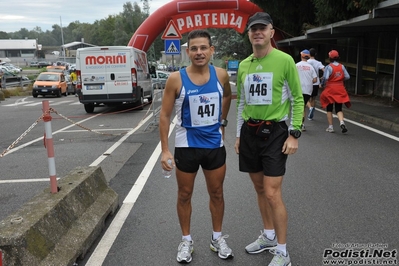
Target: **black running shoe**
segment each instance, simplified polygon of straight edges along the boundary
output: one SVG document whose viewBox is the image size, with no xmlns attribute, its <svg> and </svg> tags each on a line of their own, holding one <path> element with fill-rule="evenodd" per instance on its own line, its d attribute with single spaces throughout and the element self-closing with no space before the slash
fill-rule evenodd
<svg viewBox="0 0 399 266">
<path fill-rule="evenodd" d="M 340 125 L 342 133 L 346 133 L 348 131 L 345 125 L 346 124 L 342 124 Z"/>
</svg>

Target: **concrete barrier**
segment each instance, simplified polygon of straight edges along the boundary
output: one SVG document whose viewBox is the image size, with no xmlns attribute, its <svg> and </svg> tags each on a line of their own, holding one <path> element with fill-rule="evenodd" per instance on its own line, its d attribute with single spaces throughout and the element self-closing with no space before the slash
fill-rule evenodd
<svg viewBox="0 0 399 266">
<path fill-rule="evenodd" d="M 60 191 L 54 194 L 50 193 L 50 187 L 25 204 L 17 211 L 9 216 L 0 223 L 0 248 L 3 252 L 3 265 L 11 266 L 56 265 L 73 265 L 78 257 L 83 257 L 101 232 L 106 218 L 115 212 L 118 207 L 118 195 L 108 185 L 100 167 L 78 167 L 70 172 L 67 176 L 59 179 L 58 184 Z"/>
</svg>

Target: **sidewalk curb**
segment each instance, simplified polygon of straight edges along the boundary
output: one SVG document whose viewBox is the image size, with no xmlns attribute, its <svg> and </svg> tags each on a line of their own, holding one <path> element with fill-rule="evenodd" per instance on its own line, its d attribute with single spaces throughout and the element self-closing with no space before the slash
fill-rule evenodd
<svg viewBox="0 0 399 266">
<path fill-rule="evenodd" d="M 352 109 L 346 108 L 344 111 L 344 117 L 365 125 L 382 127 L 382 128 L 394 131 L 395 132 L 399 133 L 399 123 L 376 117 L 355 111 Z M 316 100 L 316 107 L 320 108 L 320 109 L 324 110 L 321 106 L 320 102 Z"/>
<path fill-rule="evenodd" d="M 378 126 L 399 133 L 399 124 L 394 122 L 379 118 L 364 114 L 348 109 L 344 111 L 345 117 L 349 118 L 363 124 L 370 125 Z"/>
<path fill-rule="evenodd" d="M 58 185 L 60 189 L 58 193 L 51 194 L 49 187 L 23 205 L 20 209 L 9 216 L 0 223 L 0 248 L 3 252 L 4 265 L 12 266 L 29 265 L 41 265 L 45 266 L 56 265 L 72 266 L 79 256 L 84 256 L 101 232 L 105 225 L 105 219 L 116 211 L 118 204 L 118 195 L 108 185 L 100 167 L 77 167 L 66 176 L 60 179 Z"/>
</svg>

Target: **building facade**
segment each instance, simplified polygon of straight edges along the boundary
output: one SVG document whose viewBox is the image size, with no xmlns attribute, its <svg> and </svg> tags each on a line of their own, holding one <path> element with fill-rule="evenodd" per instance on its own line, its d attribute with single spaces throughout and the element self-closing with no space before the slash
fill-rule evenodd
<svg viewBox="0 0 399 266">
<path fill-rule="evenodd" d="M 346 84 L 347 90 L 351 93 L 358 95 L 372 95 L 384 97 L 389 97 L 393 100 L 399 100 L 399 0 L 389 0 L 380 3 L 368 14 L 344 21 L 342 21 L 316 28 L 307 30 L 304 36 L 281 40 L 277 42 L 278 47 L 290 53 L 297 60 L 299 60 L 299 52 L 304 49 L 315 48 L 319 54 L 315 57 L 325 65 L 329 64 L 328 52 L 333 49 L 338 51 L 340 56 L 340 63 L 344 64 L 352 78 Z"/>
</svg>

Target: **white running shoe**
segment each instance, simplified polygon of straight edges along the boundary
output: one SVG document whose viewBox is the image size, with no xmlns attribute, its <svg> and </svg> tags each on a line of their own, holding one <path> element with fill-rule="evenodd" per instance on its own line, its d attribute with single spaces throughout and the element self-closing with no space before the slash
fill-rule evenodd
<svg viewBox="0 0 399 266">
<path fill-rule="evenodd" d="M 182 240 L 178 247 L 178 251 L 177 256 L 176 258 L 179 263 L 182 262 L 188 263 L 191 262 L 192 258 L 193 248 L 193 241 Z"/>
</svg>

